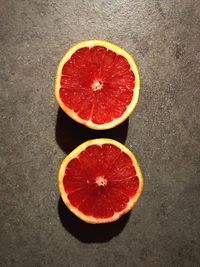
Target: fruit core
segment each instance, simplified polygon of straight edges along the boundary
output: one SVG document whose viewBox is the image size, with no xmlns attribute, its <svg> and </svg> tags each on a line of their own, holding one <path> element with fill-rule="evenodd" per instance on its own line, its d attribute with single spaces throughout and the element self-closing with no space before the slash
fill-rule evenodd
<svg viewBox="0 0 200 267">
<path fill-rule="evenodd" d="M 92 89 L 94 92 L 99 90 L 102 89 L 103 85 L 103 82 L 100 80 L 95 80 L 92 85 Z"/>
<path fill-rule="evenodd" d="M 106 186 L 107 185 L 107 181 L 103 176 L 99 176 L 96 178 L 96 182 L 98 186 Z"/>
</svg>

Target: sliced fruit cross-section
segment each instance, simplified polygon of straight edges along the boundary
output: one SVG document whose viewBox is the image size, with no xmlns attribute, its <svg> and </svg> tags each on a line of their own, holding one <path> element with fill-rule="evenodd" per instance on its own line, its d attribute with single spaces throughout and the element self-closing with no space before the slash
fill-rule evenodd
<svg viewBox="0 0 200 267">
<path fill-rule="evenodd" d="M 133 208 L 139 197 L 143 188 L 143 178 L 138 164 L 134 156 L 125 146 L 118 142 L 110 139 L 95 139 L 86 142 L 79 146 L 66 157 L 61 165 L 59 173 L 58 181 L 60 193 L 63 200 L 67 207 L 76 215 L 81 219 L 89 223 L 105 223 L 114 221 Z"/>
<path fill-rule="evenodd" d="M 82 42 L 72 47 L 65 55 L 62 59 L 58 67 L 55 84 L 55 96 L 61 108 L 74 120 L 90 128 L 97 129 L 107 129 L 112 128 L 123 122 L 130 114 L 136 106 L 138 100 L 140 84 L 138 70 L 133 58 L 125 51 L 119 47 L 106 41 L 94 40 Z"/>
</svg>

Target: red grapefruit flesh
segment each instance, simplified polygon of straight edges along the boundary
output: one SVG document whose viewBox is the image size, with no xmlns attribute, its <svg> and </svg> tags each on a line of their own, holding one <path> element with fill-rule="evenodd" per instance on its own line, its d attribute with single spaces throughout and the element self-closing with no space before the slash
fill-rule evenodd
<svg viewBox="0 0 200 267">
<path fill-rule="evenodd" d="M 64 57 L 59 65 L 57 75 L 55 86 L 55 94 L 58 102 L 62 109 L 71 117 L 75 120 L 91 128 L 98 129 L 106 129 L 111 128 L 119 124 L 127 118 L 133 110 L 137 102 L 139 93 L 139 76 L 136 64 L 135 63 L 130 55 L 122 49 L 110 43 L 103 41 L 94 41 L 96 40 L 83 42 L 71 48 Z"/>
<path fill-rule="evenodd" d="M 96 139 L 84 143 L 74 150 L 70 155 L 66 157 L 61 166 L 59 173 L 59 187 L 62 199 L 71 211 L 84 221 L 91 223 L 103 223 L 115 221 L 121 216 L 129 211 L 134 205 L 142 192 L 143 184 L 143 178 L 138 164 L 133 154 L 123 145 L 113 140 L 107 139 Z"/>
</svg>

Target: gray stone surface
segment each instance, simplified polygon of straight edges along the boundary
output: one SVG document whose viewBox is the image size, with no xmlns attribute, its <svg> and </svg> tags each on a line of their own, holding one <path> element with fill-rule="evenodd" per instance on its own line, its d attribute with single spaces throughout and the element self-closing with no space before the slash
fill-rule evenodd
<svg viewBox="0 0 200 267">
<path fill-rule="evenodd" d="M 43 266 L 92 266 L 137 266 L 148 267 L 189 266 L 193 267 L 200 266 L 199 247 L 200 234 L 199 229 L 200 153 L 200 6 L 199 0 L 175 0 L 163 1 L 159 0 L 75 1 L 36 0 L 32 1 L 24 0 L 0 0 L 0 39 L 1 51 L 0 76 L 1 148 L 1 178 L 0 182 L 1 218 L 1 251 L 0 266 L 38 267 Z M 138 64 L 141 77 L 141 92 L 138 106 L 128 121 L 118 128 L 104 132 L 94 132 L 76 124 L 60 111 L 54 98 L 53 89 L 56 69 L 60 59 L 70 46 L 78 41 L 95 38 L 111 41 L 127 49 L 134 57 Z M 64 156 L 81 142 L 97 136 L 107 136 L 125 143 L 137 156 L 144 174 L 145 186 L 143 194 L 134 210 L 118 222 L 111 225 L 93 226 L 82 223 L 68 212 L 59 199 L 56 177 L 59 166 Z"/>
</svg>

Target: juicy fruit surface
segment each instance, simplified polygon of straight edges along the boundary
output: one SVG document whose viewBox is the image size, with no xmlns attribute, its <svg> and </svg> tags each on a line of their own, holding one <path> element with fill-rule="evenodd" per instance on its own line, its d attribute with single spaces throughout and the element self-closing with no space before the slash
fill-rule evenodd
<svg viewBox="0 0 200 267">
<path fill-rule="evenodd" d="M 90 120 L 96 124 L 102 124 L 110 122 L 122 116 L 131 102 L 134 95 L 135 77 L 126 58 L 116 53 L 101 46 L 95 46 L 91 48 L 86 47 L 78 49 L 64 65 L 62 69 L 62 73 L 60 83 L 60 98 L 65 105 L 76 112 L 81 119 Z"/>
<path fill-rule="evenodd" d="M 63 183 L 65 191 L 71 204 L 84 214 L 88 216 L 92 216 L 96 218 L 108 218 L 114 215 L 115 212 L 119 212 L 125 209 L 129 201 L 136 193 L 139 187 L 139 179 L 136 174 L 136 171 L 129 156 L 117 147 L 111 144 L 105 144 L 101 145 L 92 145 L 88 147 L 78 155 L 78 157 L 71 160 L 66 167 L 65 174 L 64 173 Z"/>
</svg>

